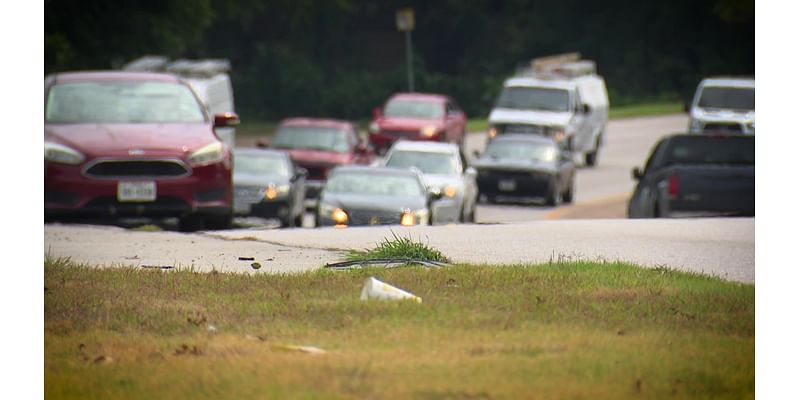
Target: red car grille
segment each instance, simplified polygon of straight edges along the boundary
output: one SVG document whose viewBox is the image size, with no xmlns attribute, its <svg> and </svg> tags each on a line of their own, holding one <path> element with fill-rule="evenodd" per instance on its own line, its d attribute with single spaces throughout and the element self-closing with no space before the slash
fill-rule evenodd
<svg viewBox="0 0 800 400">
<path fill-rule="evenodd" d="M 89 176 L 103 178 L 128 177 L 179 177 L 189 175 L 189 170 L 183 163 L 178 160 L 144 160 L 140 161 L 120 160 L 105 160 L 94 163 L 86 169 L 85 174 Z"/>
<path fill-rule="evenodd" d="M 401 131 L 387 130 L 382 132 L 385 136 L 388 136 L 394 138 L 412 138 L 417 136 L 418 135 L 418 131 Z"/>
</svg>

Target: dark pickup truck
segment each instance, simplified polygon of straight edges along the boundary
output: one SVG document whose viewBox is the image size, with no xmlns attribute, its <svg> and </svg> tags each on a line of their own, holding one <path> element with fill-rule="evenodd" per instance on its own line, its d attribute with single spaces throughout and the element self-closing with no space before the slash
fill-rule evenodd
<svg viewBox="0 0 800 400">
<path fill-rule="evenodd" d="M 643 171 L 638 168 L 633 168 L 633 177 L 639 182 L 628 204 L 628 218 L 731 216 L 755 216 L 755 174 L 754 170 L 755 148 L 755 138 L 751 136 L 699 135 L 680 135 L 665 136 L 654 148 Z"/>
</svg>

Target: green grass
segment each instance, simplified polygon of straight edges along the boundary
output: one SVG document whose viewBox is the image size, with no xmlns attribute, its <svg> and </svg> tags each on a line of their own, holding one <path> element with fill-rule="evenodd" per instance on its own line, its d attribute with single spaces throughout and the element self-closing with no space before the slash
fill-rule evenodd
<svg viewBox="0 0 800 400">
<path fill-rule="evenodd" d="M 643 117 L 663 115 L 680 113 L 684 113 L 683 104 L 679 102 L 661 102 L 657 103 L 640 104 L 620 107 L 611 107 L 609 114 L 609 119 L 616 119 L 636 117 Z"/>
<path fill-rule="evenodd" d="M 373 249 L 367 249 L 362 251 L 354 250 L 349 251 L 346 257 L 347 260 L 367 260 L 397 258 L 402 258 L 443 262 L 451 262 L 442 253 L 419 241 L 415 241 L 410 237 L 399 237 L 392 231 L 393 239 L 386 238 Z"/>
<path fill-rule="evenodd" d="M 298 274 L 258 274 L 198 273 L 190 270 L 154 271 L 129 268 L 102 269 L 79 265 L 64 259 L 47 259 L 44 266 L 45 396 L 52 399 L 81 398 L 369 398 L 382 399 L 521 398 L 533 396 L 537 398 L 754 398 L 754 287 L 666 269 L 645 269 L 622 263 L 555 262 L 542 265 L 459 265 L 442 269 L 402 268 L 337 271 L 321 270 Z M 422 297 L 422 303 L 359 301 L 360 286 L 370 275 Z M 312 345 L 329 351 L 321 356 L 281 349 L 286 345 Z"/>
</svg>

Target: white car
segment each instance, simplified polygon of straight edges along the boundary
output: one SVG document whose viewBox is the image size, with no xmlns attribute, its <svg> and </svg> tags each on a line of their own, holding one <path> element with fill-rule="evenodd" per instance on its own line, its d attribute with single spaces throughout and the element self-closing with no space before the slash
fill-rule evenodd
<svg viewBox="0 0 800 400">
<path fill-rule="evenodd" d="M 467 166 L 465 159 L 458 145 L 447 143 L 406 141 L 401 140 L 394 143 L 385 156 L 384 166 L 392 168 L 408 168 L 415 167 L 421 171 L 427 187 L 430 191 L 441 193 L 441 198 L 435 201 L 431 207 L 434 218 L 440 223 L 474 222 L 478 194 L 475 169 Z"/>
<path fill-rule="evenodd" d="M 714 133 L 755 134 L 755 80 L 750 78 L 708 78 L 701 81 L 697 89 L 689 110 L 690 116 L 688 131 L 693 134 Z"/>
</svg>

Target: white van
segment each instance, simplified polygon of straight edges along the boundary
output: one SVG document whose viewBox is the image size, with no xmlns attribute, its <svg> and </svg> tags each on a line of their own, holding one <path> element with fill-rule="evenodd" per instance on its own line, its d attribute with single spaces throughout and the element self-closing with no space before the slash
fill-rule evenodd
<svg viewBox="0 0 800 400">
<path fill-rule="evenodd" d="M 699 84 L 689 110 L 690 118 L 688 130 L 692 134 L 709 133 L 755 134 L 755 80 L 751 78 L 719 78 L 705 78 Z"/>
<path fill-rule="evenodd" d="M 216 59 L 202 60 L 177 60 L 170 63 L 166 57 L 158 56 L 145 56 L 127 64 L 121 69 L 131 71 L 168 72 L 180 77 L 189 84 L 206 107 L 210 115 L 228 112 L 235 113 L 233 90 L 228 71 L 232 68 L 227 60 Z M 225 127 L 215 129 L 218 137 L 231 148 L 235 148 L 235 127 Z"/>
<path fill-rule="evenodd" d="M 506 80 L 502 91 L 497 99 L 489 117 L 488 140 L 505 133 L 524 133 L 545 135 L 567 144 L 576 154 L 582 157 L 586 165 L 594 167 L 603 140 L 608 119 L 609 102 L 605 83 L 602 77 L 596 75 L 594 62 L 580 59 L 577 53 L 536 59 L 531 64 L 531 68 L 518 72 L 516 76 Z"/>
</svg>

